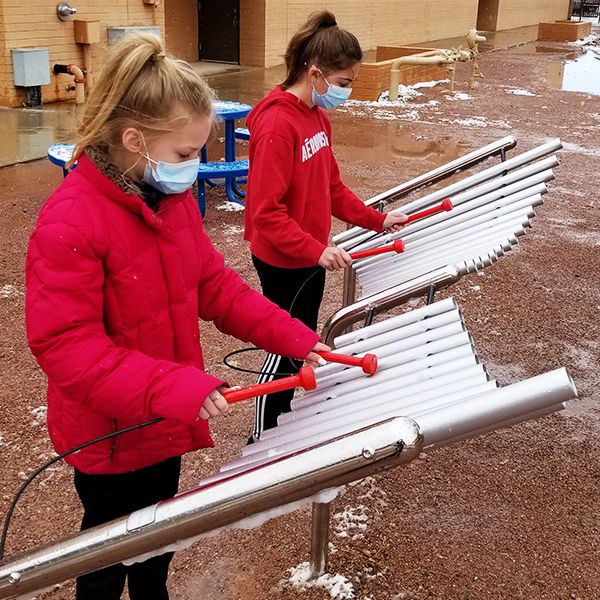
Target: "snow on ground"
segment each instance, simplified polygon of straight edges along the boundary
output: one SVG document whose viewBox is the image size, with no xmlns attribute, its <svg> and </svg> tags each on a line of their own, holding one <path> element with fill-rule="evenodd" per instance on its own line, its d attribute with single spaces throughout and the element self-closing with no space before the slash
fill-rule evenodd
<svg viewBox="0 0 600 600">
<path fill-rule="evenodd" d="M 309 562 L 304 562 L 295 567 L 288 569 L 289 579 L 281 581 L 281 585 L 285 587 L 293 587 L 301 589 L 316 588 L 322 588 L 328 591 L 331 598 L 335 600 L 354 599 L 355 597 L 353 585 L 348 579 L 338 574 L 331 574 L 327 573 L 313 580 Z"/>
<path fill-rule="evenodd" d="M 17 287 L 11 284 L 4 284 L 0 289 L 0 298 L 6 298 L 23 295 L 22 294 Z"/>
<path fill-rule="evenodd" d="M 361 504 L 355 507 L 348 507 L 342 511 L 334 514 L 333 517 L 335 534 L 339 537 L 348 537 L 353 540 L 356 540 L 364 537 L 364 532 L 367 528 L 367 523 L 369 518 L 367 514 L 368 509 L 365 505 Z"/>
<path fill-rule="evenodd" d="M 221 210 L 229 212 L 239 212 L 244 210 L 244 205 L 236 202 L 227 201 L 222 204 L 217 206 L 217 210 Z"/>
<path fill-rule="evenodd" d="M 523 88 L 516 88 L 510 87 L 507 89 L 507 93 L 524 96 L 535 96 L 537 95 L 528 90 Z"/>
</svg>

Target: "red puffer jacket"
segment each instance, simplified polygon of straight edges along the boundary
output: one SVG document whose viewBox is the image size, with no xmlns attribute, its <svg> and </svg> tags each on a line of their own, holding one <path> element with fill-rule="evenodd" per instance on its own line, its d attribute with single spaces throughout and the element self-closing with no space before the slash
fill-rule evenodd
<svg viewBox="0 0 600 600">
<path fill-rule="evenodd" d="M 199 212 L 190 192 L 167 197 L 155 214 L 139 197 L 122 191 L 84 155 L 78 165 L 43 206 L 29 244 L 26 272 L 26 322 L 29 345 L 48 378 L 48 429 L 56 451 L 61 453 L 93 438 L 158 417 L 165 417 L 165 421 L 95 444 L 67 458 L 68 462 L 85 473 L 119 473 L 138 469 L 198 448 L 213 446 L 207 422 L 196 418 L 207 394 L 224 382 L 204 372 L 197 318 L 213 322 L 222 331 L 278 354 L 304 358 L 318 340 L 318 335 L 251 289 L 225 263 L 203 231 Z"/>
</svg>

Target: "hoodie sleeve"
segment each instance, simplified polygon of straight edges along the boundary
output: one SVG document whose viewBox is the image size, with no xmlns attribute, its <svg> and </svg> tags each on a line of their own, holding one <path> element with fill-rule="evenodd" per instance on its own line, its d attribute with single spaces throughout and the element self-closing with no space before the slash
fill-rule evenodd
<svg viewBox="0 0 600 600">
<path fill-rule="evenodd" d="M 331 152 L 331 169 L 330 190 L 332 210 L 333 216 L 349 224 L 376 231 L 382 231 L 384 222 L 386 215 L 370 207 L 366 206 L 362 200 L 344 184 L 341 178 L 339 168 L 333 152 Z"/>
<path fill-rule="evenodd" d="M 254 167 L 248 183 L 248 196 L 253 200 L 246 206 L 253 226 L 263 238 L 268 239 L 270 244 L 277 247 L 279 251 L 289 256 L 302 256 L 317 264 L 320 257 L 327 246 L 302 229 L 289 215 L 283 199 L 291 181 L 294 162 L 294 152 L 292 140 L 273 132 L 266 132 L 253 143 L 253 152 L 251 160 Z"/>
<path fill-rule="evenodd" d="M 212 321 L 220 331 L 273 353 L 289 357 L 303 359 L 320 339 L 318 334 L 270 301 L 258 292 L 250 288 L 234 270 L 225 267 L 223 257 L 213 246 L 207 235 L 202 230 L 201 237 L 201 249 L 203 265 L 202 274 L 199 286 L 199 316 L 205 320 Z"/>
</svg>

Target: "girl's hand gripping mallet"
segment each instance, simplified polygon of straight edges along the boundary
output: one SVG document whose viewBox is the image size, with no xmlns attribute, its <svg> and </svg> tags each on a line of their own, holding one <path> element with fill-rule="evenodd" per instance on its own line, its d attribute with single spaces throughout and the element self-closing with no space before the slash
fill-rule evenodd
<svg viewBox="0 0 600 600">
<path fill-rule="evenodd" d="M 297 387 L 301 387 L 306 390 L 312 390 L 316 388 L 316 380 L 313 367 L 309 366 L 303 366 L 297 375 L 275 380 L 261 384 L 256 384 L 237 389 L 223 390 L 221 393 L 228 403 L 232 403 L 247 399 Z"/>
</svg>

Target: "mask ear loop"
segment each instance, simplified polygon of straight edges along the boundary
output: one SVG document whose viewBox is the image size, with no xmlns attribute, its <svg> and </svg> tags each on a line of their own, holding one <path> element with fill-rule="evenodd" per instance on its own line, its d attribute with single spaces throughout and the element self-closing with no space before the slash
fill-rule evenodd
<svg viewBox="0 0 600 600">
<path fill-rule="evenodd" d="M 132 183 L 128 180 L 126 176 L 129 171 L 136 167 L 140 160 L 139 156 L 136 161 L 120 175 L 122 179 L 124 184 L 129 188 L 137 195 L 139 194 L 139 189 Z M 151 162 L 151 160 L 147 153 L 147 147 L 143 133 L 139 131 L 143 143 L 146 150 L 146 156 L 140 150 L 139 154 L 147 160 Z"/>
<path fill-rule="evenodd" d="M 134 195 L 139 195 L 139 188 L 130 181 L 126 176 L 129 171 L 136 167 L 140 160 L 139 156 L 136 161 L 120 175 L 124 184 L 136 194 Z"/>
</svg>

